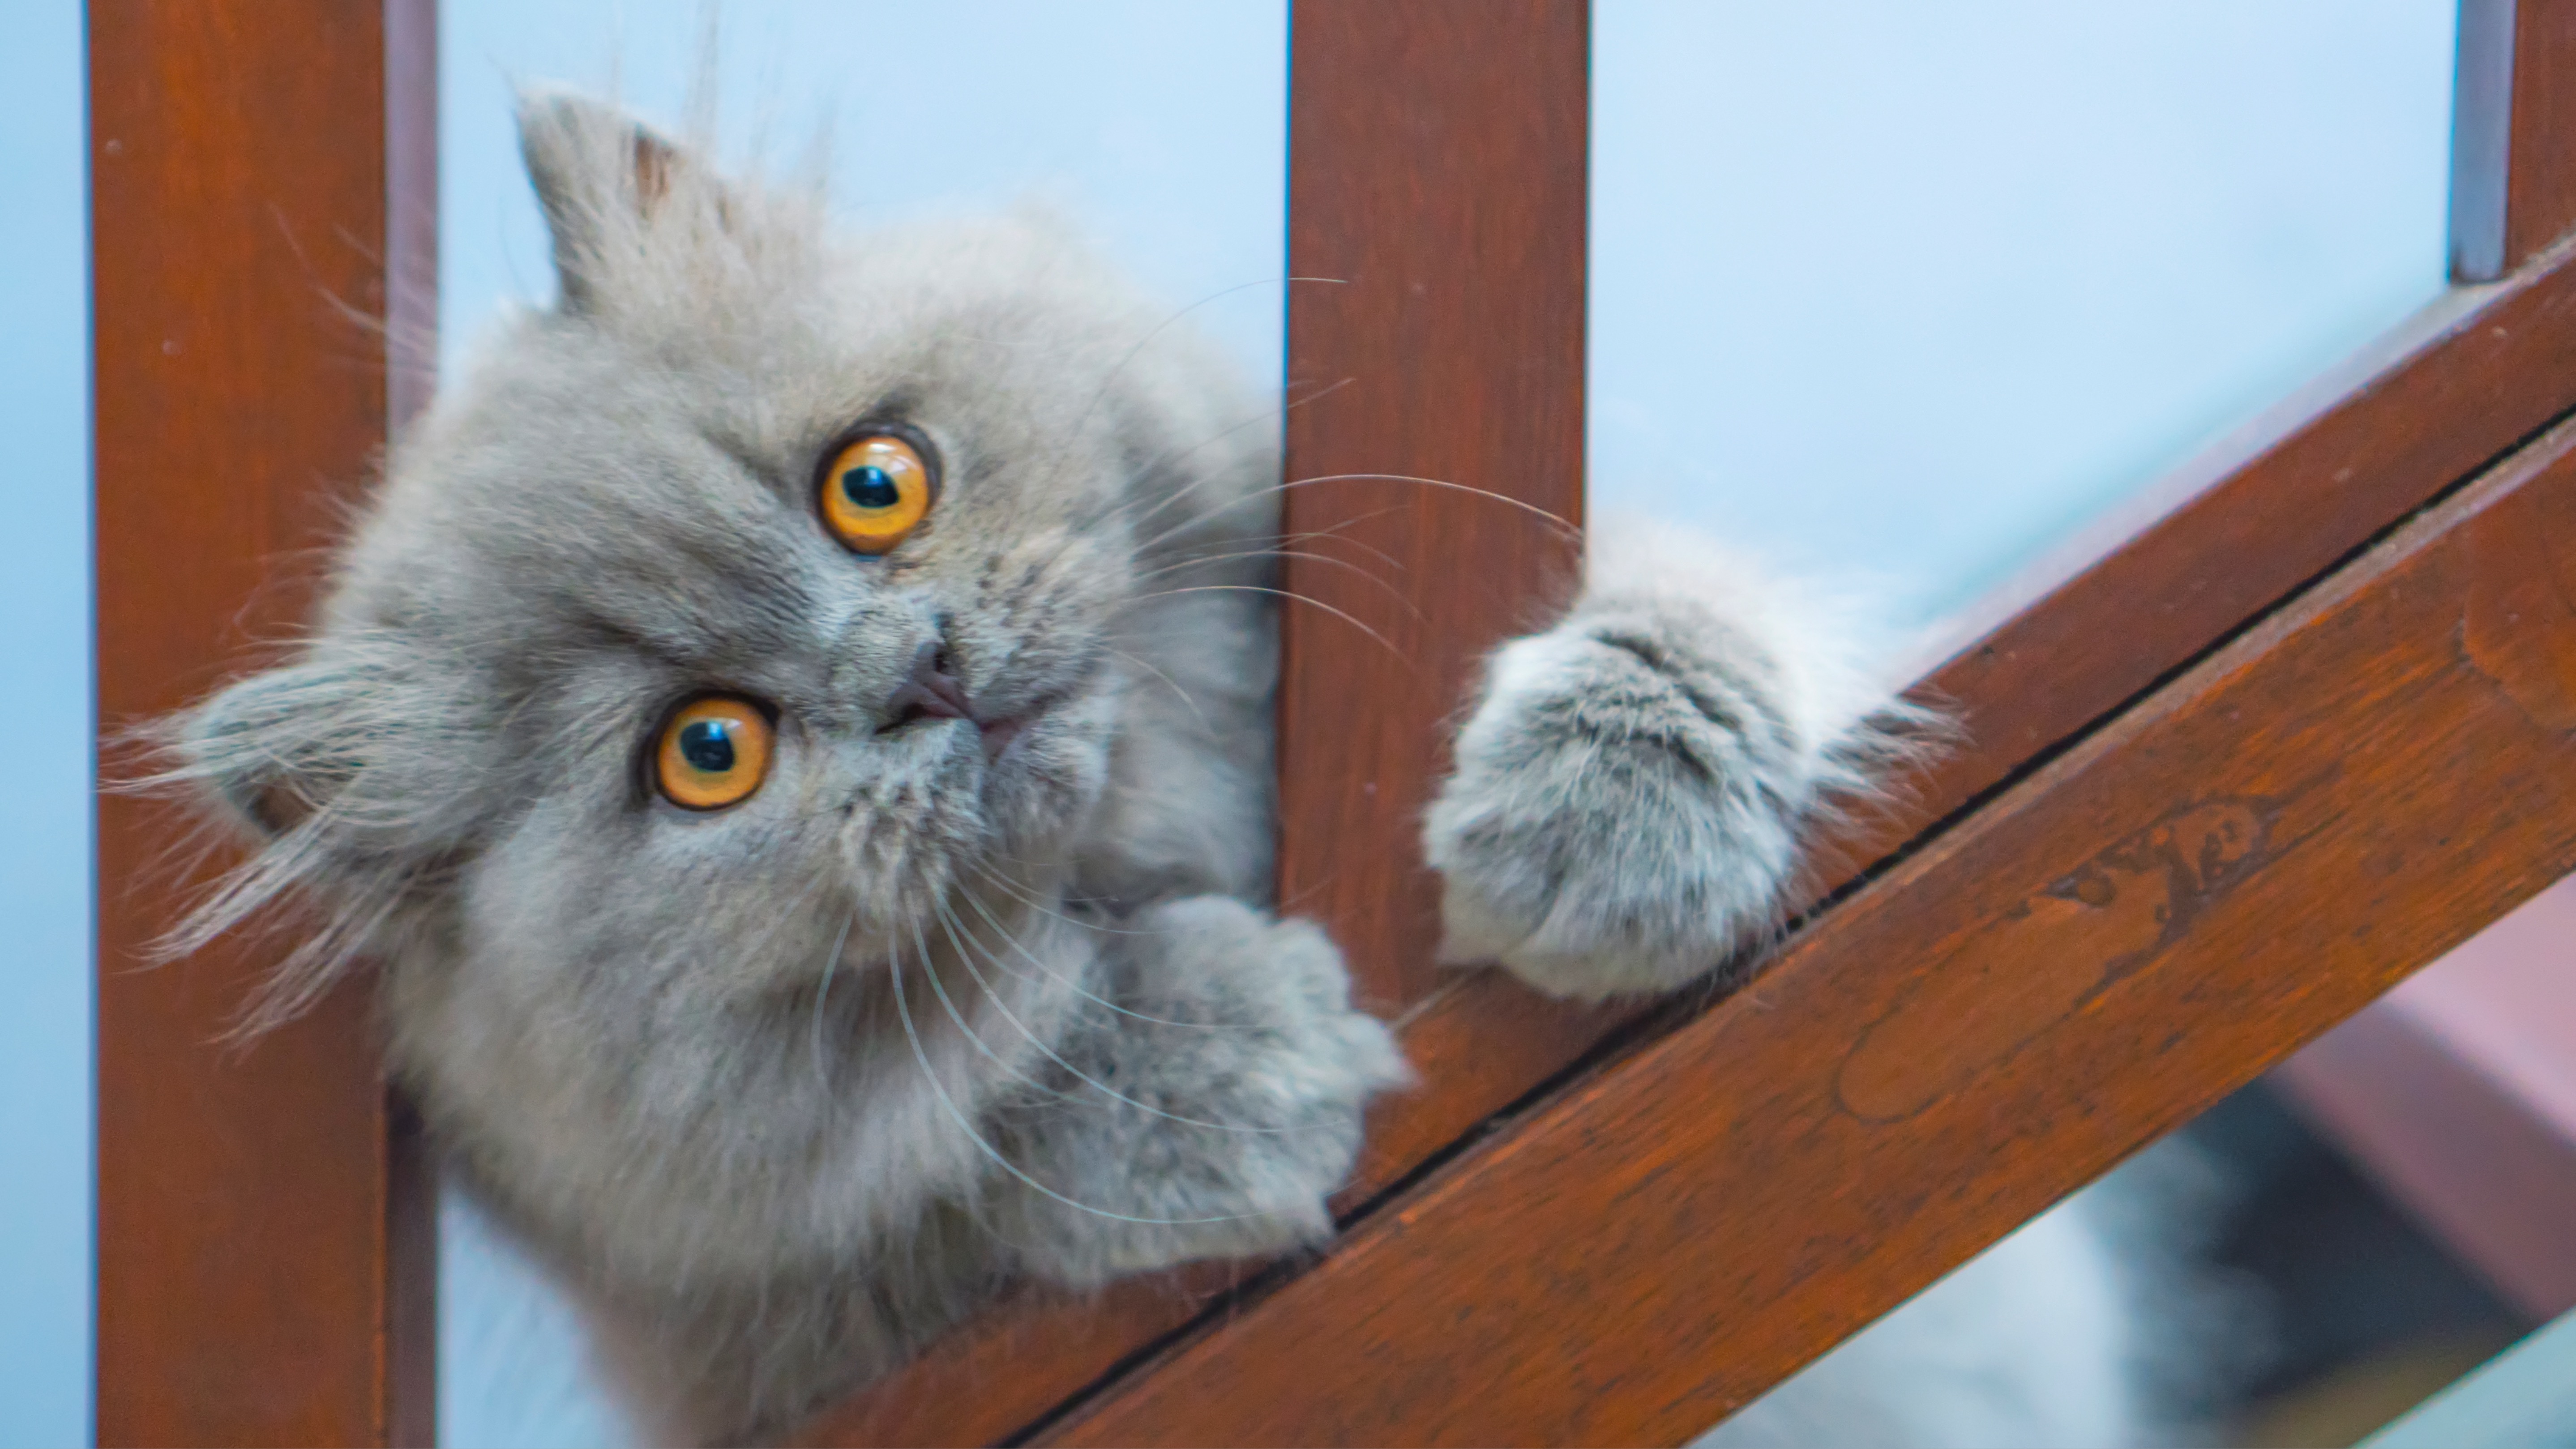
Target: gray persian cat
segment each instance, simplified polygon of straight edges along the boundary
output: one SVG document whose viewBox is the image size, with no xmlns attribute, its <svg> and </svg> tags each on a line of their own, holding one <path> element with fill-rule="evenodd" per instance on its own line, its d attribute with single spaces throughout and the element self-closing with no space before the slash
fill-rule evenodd
<svg viewBox="0 0 2576 1449">
<path fill-rule="evenodd" d="M 523 148 L 552 232 L 560 302 L 514 321 L 399 442 L 339 554 L 317 625 L 284 664 L 237 681 L 172 723 L 173 771 L 263 842 L 179 942 L 202 940 L 291 893 L 315 922 L 254 1011 L 260 1023 L 297 1011 L 359 956 L 378 962 L 391 1061 L 460 1181 L 588 1302 L 631 1391 L 667 1433 L 715 1440 L 767 1435 L 888 1367 L 1013 1280 L 1080 1288 L 1194 1259 L 1272 1253 L 1317 1239 L 1360 1140 L 1362 1104 L 1407 1078 L 1389 1029 L 1355 1007 L 1333 943 L 1270 910 L 1275 455 L 1236 425 L 1257 413 L 1214 361 L 1051 226 L 1024 219 L 836 236 L 806 193 L 727 178 L 603 106 L 546 96 L 523 105 Z M 1691 548 L 1595 538 L 1590 584 L 1559 625 L 1496 654 L 1427 827 L 1452 951 L 1577 998 L 1672 988 L 1700 976 L 1769 924 L 1820 796 L 1860 786 L 1897 706 L 1790 592 Z"/>
</svg>

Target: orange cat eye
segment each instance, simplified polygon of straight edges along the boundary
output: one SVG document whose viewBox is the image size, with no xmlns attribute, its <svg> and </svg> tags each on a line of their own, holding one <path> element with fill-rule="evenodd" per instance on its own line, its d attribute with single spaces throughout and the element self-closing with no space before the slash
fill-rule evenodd
<svg viewBox="0 0 2576 1449">
<path fill-rule="evenodd" d="M 827 463 L 820 482 L 819 510 L 828 529 L 847 547 L 864 555 L 882 555 L 899 545 L 916 530 L 931 509 L 937 483 L 921 449 L 903 436 L 881 432 L 862 435 L 840 447 Z"/>
<path fill-rule="evenodd" d="M 686 704 L 664 726 L 655 754 L 656 783 L 665 799 L 690 810 L 716 810 L 742 802 L 759 789 L 769 767 L 774 728 L 761 709 L 741 698 L 709 695 Z"/>
</svg>

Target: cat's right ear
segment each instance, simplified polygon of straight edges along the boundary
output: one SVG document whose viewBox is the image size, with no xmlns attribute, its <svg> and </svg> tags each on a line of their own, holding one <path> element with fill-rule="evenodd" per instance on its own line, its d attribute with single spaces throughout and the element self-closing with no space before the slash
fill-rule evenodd
<svg viewBox="0 0 2576 1449">
<path fill-rule="evenodd" d="M 592 312 L 619 254 L 639 240 L 644 225 L 670 196 L 675 183 L 692 176 L 692 164 L 680 148 L 612 105 L 564 91 L 526 90 L 519 95 L 518 120 L 523 157 L 551 235 L 561 309 L 569 313 Z"/>
</svg>

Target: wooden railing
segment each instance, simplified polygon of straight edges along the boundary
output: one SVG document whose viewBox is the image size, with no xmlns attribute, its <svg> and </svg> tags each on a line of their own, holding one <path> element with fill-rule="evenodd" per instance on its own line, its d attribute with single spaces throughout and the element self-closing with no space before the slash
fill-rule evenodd
<svg viewBox="0 0 2576 1449">
<path fill-rule="evenodd" d="M 435 274 L 422 221 L 434 215 L 434 0 L 97 0 L 88 6 L 93 260 L 97 703 L 110 772 L 115 731 L 201 695 L 252 642 L 276 639 L 305 616 L 313 549 L 328 541 L 334 500 L 363 477 L 418 380 L 343 309 L 386 321 L 388 336 L 425 337 Z M 375 1444 L 429 1441 L 433 1400 L 434 1189 L 379 1075 L 364 989 L 348 990 L 246 1052 L 222 1040 L 263 960 L 232 942 L 169 969 L 146 970 L 147 950 L 192 882 L 174 869 L 189 833 L 170 811 L 108 793 L 98 800 L 97 1434 L 103 1444 Z"/>
<path fill-rule="evenodd" d="M 2455 250 L 2501 280 L 2457 288 L 2401 333 L 2133 503 L 1994 602 L 1974 638 L 1925 677 L 1967 734 L 1903 807 L 1832 842 L 1803 923 L 1751 987 L 1721 1002 L 1579 1011 L 1540 1001 L 1497 975 L 1433 970 L 1431 895 L 1413 844 L 1444 721 L 1478 652 L 1539 618 L 1571 573 L 1565 535 L 1520 508 L 1359 473 L 1451 479 L 1580 518 L 1588 8 L 1579 0 L 1305 0 L 1293 7 L 1290 272 L 1342 281 L 1290 289 L 1291 478 L 1289 528 L 1391 556 L 1402 603 L 1348 571 L 1291 560 L 1291 587 L 1385 635 L 1385 650 L 1292 605 L 1283 646 L 1281 901 L 1334 930 L 1372 1007 L 1399 1021 L 1425 1086 L 1377 1112 L 1340 1241 L 1320 1260 L 1127 1285 L 1095 1303 L 1006 1305 L 813 1428 L 818 1442 L 1640 1442 L 1691 1435 L 2136 1147 L 2247 1079 L 2576 864 L 2576 433 L 2576 254 L 2555 245 L 2576 210 L 2576 0 L 2469 0 L 2463 20 Z M 295 590 L 260 587 L 263 560 L 311 541 L 315 482 L 356 477 L 388 414 L 383 373 L 315 315 L 320 291 L 380 306 L 388 162 L 427 133 L 415 46 L 383 59 L 423 2 L 97 0 L 91 9 L 99 232 L 100 708 L 112 720 L 175 704 L 240 643 L 225 620 L 290 618 Z M 130 886 L 160 834 L 130 803 L 101 805 L 101 1439 L 390 1442 L 426 1432 L 424 1195 L 367 1060 L 354 996 L 238 1058 L 210 1045 L 249 961 L 138 976 L 125 969 L 167 906 Z M 168 458 L 215 448 L 228 495 L 171 500 Z"/>
</svg>

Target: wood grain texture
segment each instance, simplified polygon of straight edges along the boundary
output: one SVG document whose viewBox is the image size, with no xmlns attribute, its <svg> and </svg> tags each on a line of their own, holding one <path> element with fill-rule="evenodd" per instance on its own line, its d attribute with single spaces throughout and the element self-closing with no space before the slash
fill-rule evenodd
<svg viewBox="0 0 2576 1449">
<path fill-rule="evenodd" d="M 2424 504 L 2576 407 L 2576 249 L 2558 248 L 2502 284 L 2457 290 L 2056 547 L 1959 619 L 1948 637 L 1968 641 L 1936 659 L 1913 692 L 1952 709 L 1965 743 L 1905 786 L 1903 802 L 1822 843 L 1804 902 L 1823 900 L 1939 820 L 1967 807 L 2221 641 Z M 1412 1008 L 1403 1039 L 1433 1085 L 1376 1117 L 1358 1189 L 1380 1188 L 1548 1081 L 1630 1014 L 1539 1002 L 1504 976 L 1453 976 L 1444 991 Z"/>
<path fill-rule="evenodd" d="M 1961 722 L 1964 743 L 1905 786 L 1901 803 L 1819 844 L 1817 871 L 1801 899 L 1811 905 L 2096 724 L 2415 510 L 2576 406 L 2576 251 L 2560 248 L 2500 285 L 2454 290 L 2400 328 L 2097 520 L 1968 612 L 1949 635 L 1968 639 L 1927 671 L 1913 693 L 1945 704 Z M 1433 1085 L 1376 1117 L 1358 1191 L 1377 1190 L 1547 1082 L 1632 1013 L 1542 1003 L 1499 974 L 1458 975 L 1405 1021 L 1404 1042 Z"/>
<path fill-rule="evenodd" d="M 1371 1110 L 1367 1151 L 1345 1202 L 1360 1201 L 1532 1084 L 1530 1064 L 1562 1065 L 1599 1036 L 1610 1015 L 1560 1009 L 1500 976 L 1475 984 L 1436 966 L 1438 886 L 1420 860 L 1420 818 L 1446 765 L 1447 736 L 1484 653 L 1510 635 L 1544 625 L 1573 592 L 1582 519 L 1589 13 L 1586 0 L 1435 0 L 1401 5 L 1333 0 L 1292 6 L 1289 244 L 1291 275 L 1332 280 L 1299 286 L 1287 318 L 1287 377 L 1295 406 L 1286 416 L 1285 575 L 1279 748 L 1281 909 L 1322 922 L 1345 951 L 1361 1002 L 1399 1020 L 1422 1085 Z M 1409 1029 L 1426 1005 L 1465 988 L 1488 1008 L 1475 1014 L 1477 1048 L 1459 1052 Z"/>
<path fill-rule="evenodd" d="M 1585 250 L 1589 13 L 1583 0 L 1322 1 L 1293 7 L 1289 217 L 1290 275 L 1331 280 L 1297 285 L 1286 328 L 1290 395 L 1314 394 L 1286 415 L 1285 569 L 1280 720 L 1281 902 L 1326 925 L 1349 957 L 1363 999 L 1392 1012 L 1436 992 L 1437 888 L 1418 858 L 1419 819 L 1444 760 L 1443 736 L 1484 650 L 1543 619 L 1571 581 L 1582 504 Z"/>
<path fill-rule="evenodd" d="M 95 0 L 89 7 L 94 271 L 98 712 L 103 739 L 203 692 L 256 641 L 273 640 L 301 617 L 334 492 L 364 476 L 387 436 L 388 376 L 381 337 L 342 312 L 387 318 L 388 140 L 429 158 L 432 87 L 415 83 L 389 111 L 387 35 L 432 31 L 431 0 Z M 342 991 L 304 1019 L 245 1049 L 220 1042 L 266 958 L 254 944 L 232 942 L 177 965 L 145 970 L 149 946 L 206 871 L 188 868 L 182 824 L 170 809 L 108 794 L 99 807 L 97 1428 L 102 1444 L 383 1444 L 431 1439 L 433 1225 L 414 1137 L 382 1085 L 362 990 Z M 108 745 L 105 772 L 136 763 Z"/>
<path fill-rule="evenodd" d="M 2459 19 L 2451 187 L 2451 255 L 2454 274 L 2463 281 L 2491 281 L 2519 267 L 2576 227 L 2576 4 L 2566 0 L 2463 0 Z"/>
<path fill-rule="evenodd" d="M 1965 820 L 1807 929 L 1753 986 L 1557 1099 L 1352 1232 L 1323 1263 L 1127 1382 L 1052 1437 L 1065 1443 L 1679 1443 L 2152 1137 L 2168 1129 L 2576 866 L 2576 423 L 2568 424 L 2400 531 Z"/>
</svg>

